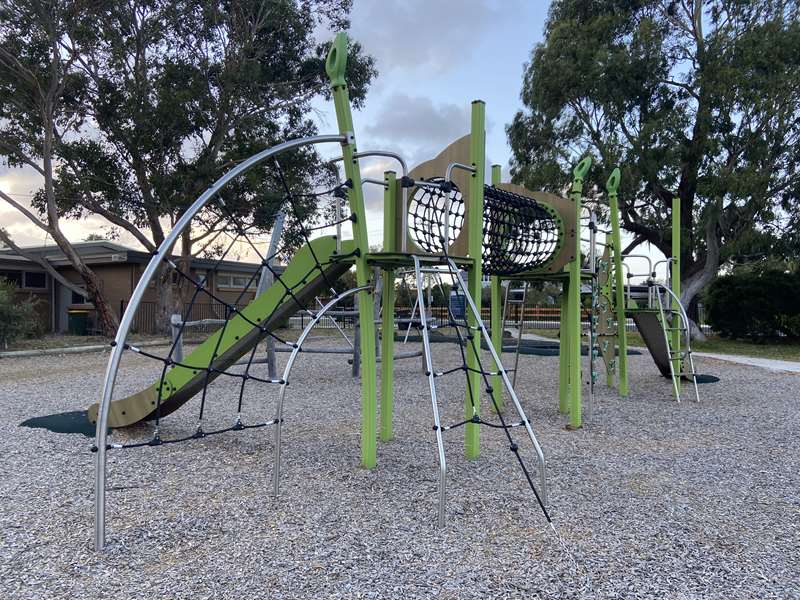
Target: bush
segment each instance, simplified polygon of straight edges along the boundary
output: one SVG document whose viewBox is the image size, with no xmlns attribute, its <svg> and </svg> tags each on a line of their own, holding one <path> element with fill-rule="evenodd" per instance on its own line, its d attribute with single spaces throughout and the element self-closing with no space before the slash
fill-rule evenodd
<svg viewBox="0 0 800 600">
<path fill-rule="evenodd" d="M 0 348 L 5 348 L 11 342 L 21 337 L 30 337 L 38 335 L 42 332 L 42 326 L 35 309 L 36 301 L 32 300 L 15 301 L 16 284 L 0 277 Z"/>
<path fill-rule="evenodd" d="M 765 339 L 785 336 L 789 338 L 800 338 L 800 273 L 787 273 L 777 270 L 768 270 L 760 272 L 740 272 L 718 278 L 709 288 L 706 298 L 709 325 L 724 337 L 736 338 Z"/>
</svg>

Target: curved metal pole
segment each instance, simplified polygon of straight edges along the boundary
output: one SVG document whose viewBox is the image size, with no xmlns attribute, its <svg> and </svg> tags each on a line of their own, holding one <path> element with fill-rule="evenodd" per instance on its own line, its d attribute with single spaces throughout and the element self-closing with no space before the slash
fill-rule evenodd
<svg viewBox="0 0 800 600">
<path fill-rule="evenodd" d="M 281 449 L 281 440 L 284 400 L 289 381 L 289 377 L 294 363 L 302 345 L 313 328 L 330 309 L 343 299 L 358 292 L 370 289 L 370 286 L 362 286 L 345 291 L 331 300 L 320 309 L 304 329 L 299 337 L 285 366 L 279 397 L 276 408 L 274 439 L 274 460 L 272 477 L 273 495 L 277 496 L 279 492 Z"/>
<path fill-rule="evenodd" d="M 693 375 L 693 380 L 696 399 L 699 403 L 699 391 L 697 387 L 697 383 L 696 376 L 694 376 L 694 369 L 693 360 L 691 354 L 691 339 L 689 327 L 689 319 L 684 307 L 679 298 L 670 288 L 662 284 L 654 283 L 654 285 L 658 288 L 664 289 L 672 300 L 674 300 L 679 309 L 680 317 L 683 322 L 685 334 L 684 336 L 687 350 L 687 355 L 691 364 Z M 666 345 L 669 349 L 669 344 Z"/>
<path fill-rule="evenodd" d="M 390 151 L 376 150 L 357 152 L 352 156 L 357 159 L 359 158 L 377 156 L 393 158 L 400 164 L 403 177 L 408 177 L 408 170 L 406 162 L 401 155 Z M 407 226 L 408 196 L 408 189 L 403 185 L 402 190 L 401 225 L 401 230 L 402 234 L 401 243 L 401 252 L 405 253 L 407 250 L 407 236 L 406 232 Z M 331 160 L 330 162 L 336 162 L 341 161 L 345 158 L 341 156 Z"/>
<path fill-rule="evenodd" d="M 649 265 L 648 277 L 654 277 L 655 275 L 653 268 L 653 264 L 652 259 L 648 255 L 634 254 L 627 254 L 622 256 L 623 260 L 627 258 L 638 258 L 645 259 Z M 634 276 L 640 276 L 642 275 L 634 274 Z"/>
<path fill-rule="evenodd" d="M 671 277 L 669 266 L 675 259 L 673 257 L 669 257 L 655 262 L 653 265 L 653 275 L 656 276 L 656 271 L 659 265 L 666 262 L 667 268 L 667 272 L 665 280 L 669 285 Z"/>
<path fill-rule="evenodd" d="M 217 192 L 235 177 L 267 159 L 288 150 L 304 146 L 322 143 L 346 143 L 346 136 L 337 134 L 315 136 L 288 141 L 260 152 L 240 163 L 222 176 L 197 199 L 182 216 L 162 243 L 140 278 L 120 322 L 105 374 L 103 392 L 99 406 L 95 438 L 96 454 L 95 471 L 95 550 L 102 550 L 105 545 L 105 497 L 107 434 L 107 425 L 110 404 L 117 373 L 129 330 L 139 305 L 146 290 L 157 269 L 184 230 L 195 216 Z"/>
</svg>

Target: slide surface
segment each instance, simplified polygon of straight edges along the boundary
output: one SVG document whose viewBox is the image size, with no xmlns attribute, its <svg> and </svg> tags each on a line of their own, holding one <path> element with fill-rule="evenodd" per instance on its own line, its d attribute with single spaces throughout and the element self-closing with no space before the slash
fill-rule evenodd
<svg viewBox="0 0 800 600">
<path fill-rule="evenodd" d="M 226 326 L 215 332 L 183 359 L 182 366 L 173 366 L 164 377 L 138 393 L 112 402 L 110 407 L 108 427 L 122 427 L 155 418 L 160 395 L 160 416 L 166 416 L 187 402 L 226 369 L 246 354 L 268 334 L 261 332 L 261 327 L 271 331 L 280 327 L 298 310 L 297 305 L 289 295 L 284 298 L 285 287 L 278 281 L 230 319 Z M 327 291 L 326 279 L 332 283 L 351 267 L 349 260 L 324 265 L 325 277 L 315 267 L 314 253 L 323 264 L 336 254 L 335 236 L 324 236 L 313 240 L 298 251 L 287 266 L 281 278 L 301 303 L 307 303 L 322 291 Z M 96 424 L 99 405 L 94 403 L 88 410 L 89 421 Z M 344 241 L 341 251 L 344 256 L 354 249 L 352 241 Z M 260 327 L 256 327 L 251 323 L 258 323 Z"/>
<path fill-rule="evenodd" d="M 654 310 L 640 309 L 628 311 L 628 315 L 633 319 L 656 365 L 661 373 L 664 377 L 671 378 L 669 349 L 665 339 L 664 330 L 660 321 L 658 312 Z"/>
</svg>

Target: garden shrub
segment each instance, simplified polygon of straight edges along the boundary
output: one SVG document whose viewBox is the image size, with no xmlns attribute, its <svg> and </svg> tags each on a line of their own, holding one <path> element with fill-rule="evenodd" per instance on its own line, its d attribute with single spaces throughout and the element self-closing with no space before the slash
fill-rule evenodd
<svg viewBox="0 0 800 600">
<path fill-rule="evenodd" d="M 21 337 L 30 337 L 40 334 L 42 330 L 42 325 L 36 311 L 36 301 L 29 299 L 19 301 L 14 298 L 17 288 L 15 284 L 3 278 L 0 278 L 0 348 L 6 348 L 9 343 Z"/>
<path fill-rule="evenodd" d="M 800 339 L 800 273 L 788 273 L 777 270 L 765 271 L 743 271 L 720 277 L 711 284 L 706 296 L 709 325 L 722 336 L 733 338 L 765 339 L 783 337 Z"/>
</svg>

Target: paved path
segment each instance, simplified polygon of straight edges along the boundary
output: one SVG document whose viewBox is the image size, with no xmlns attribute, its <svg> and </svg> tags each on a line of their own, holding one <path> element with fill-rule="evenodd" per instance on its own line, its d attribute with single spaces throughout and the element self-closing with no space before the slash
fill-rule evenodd
<svg viewBox="0 0 800 600">
<path fill-rule="evenodd" d="M 708 358 L 752 366 L 760 367 L 768 370 L 800 373 L 800 362 L 764 358 L 738 355 L 698 352 L 694 352 L 693 356 Z M 558 339 L 531 333 L 525 333 L 522 338 L 540 341 L 545 341 L 558 343 Z M 647 349 L 643 347 L 629 346 L 631 349 L 635 349 L 647 353 Z M 506 328 L 511 331 L 515 339 L 517 335 L 517 328 Z"/>
<path fill-rule="evenodd" d="M 694 356 L 714 359 L 764 368 L 773 371 L 786 371 L 796 373 L 800 373 L 800 362 L 764 358 L 739 355 L 722 354 L 699 352 L 693 352 Z"/>
</svg>

